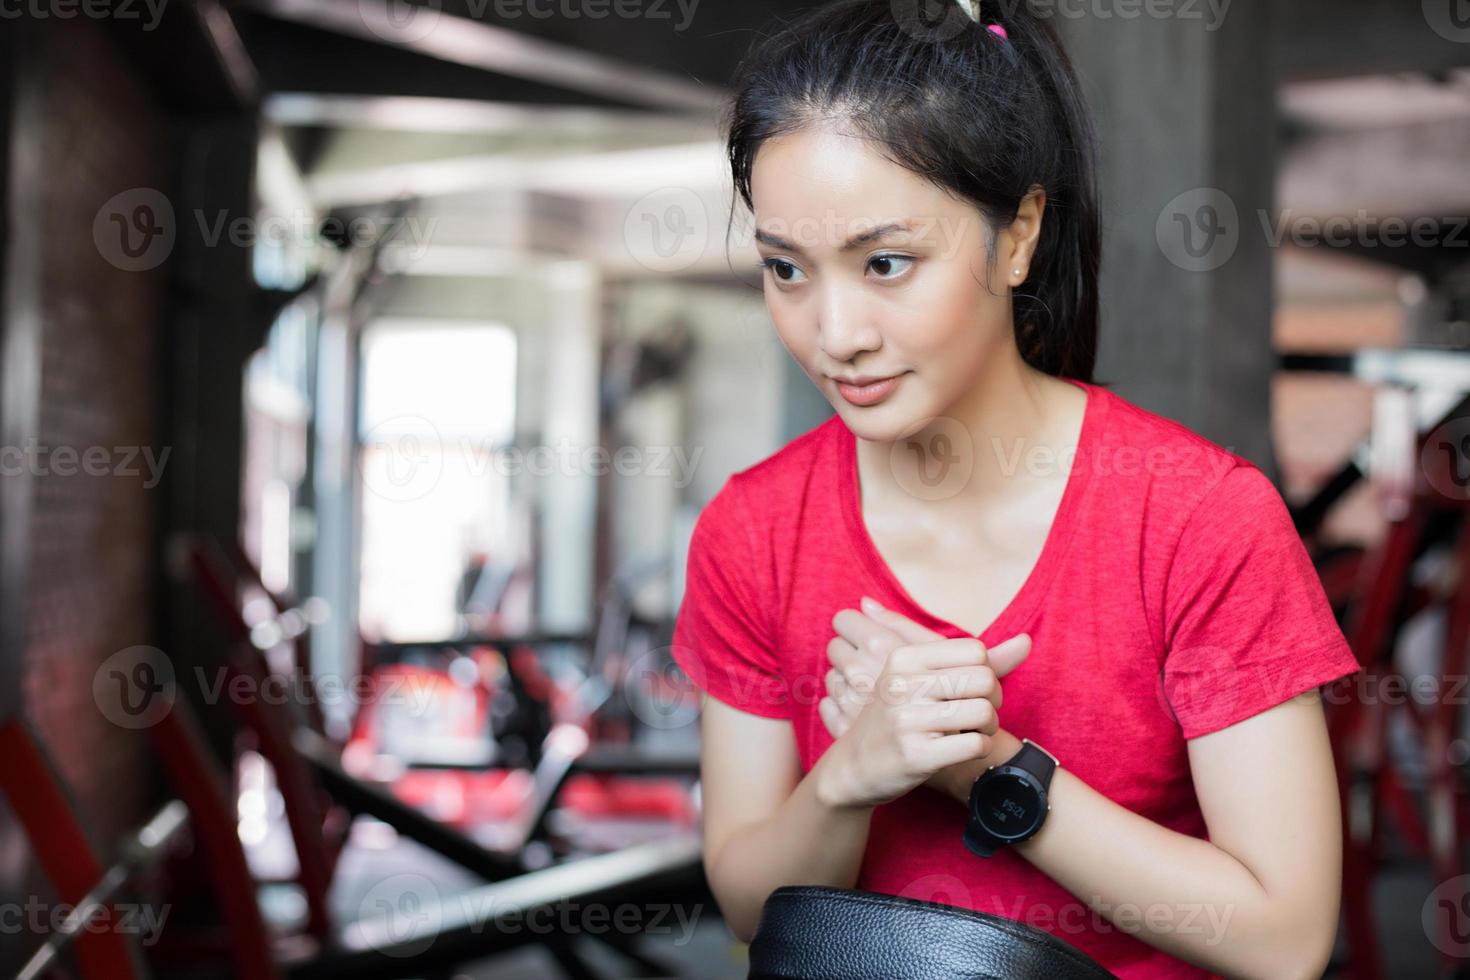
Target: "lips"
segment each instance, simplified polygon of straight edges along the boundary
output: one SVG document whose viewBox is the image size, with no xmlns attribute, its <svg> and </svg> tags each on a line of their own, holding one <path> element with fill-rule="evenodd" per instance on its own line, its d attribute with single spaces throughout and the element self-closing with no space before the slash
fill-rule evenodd
<svg viewBox="0 0 1470 980">
<path fill-rule="evenodd" d="M 842 396 L 852 404 L 864 407 L 874 405 L 889 397 L 899 385 L 907 372 L 884 377 L 870 376 L 861 376 L 851 381 L 840 379 L 834 379 Z"/>
</svg>

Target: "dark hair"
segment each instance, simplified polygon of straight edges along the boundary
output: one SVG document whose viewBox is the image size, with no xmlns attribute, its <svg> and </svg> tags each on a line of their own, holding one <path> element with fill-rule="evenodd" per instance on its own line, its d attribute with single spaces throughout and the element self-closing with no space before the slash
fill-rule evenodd
<svg viewBox="0 0 1470 980">
<path fill-rule="evenodd" d="M 1031 185 L 1040 185 L 1047 194 L 1041 232 L 1026 284 L 1014 294 L 1017 348 L 1026 363 L 1049 374 L 1091 381 L 1097 352 L 1100 237 L 1095 133 L 1072 66 L 1052 27 L 1016 0 L 983 2 L 981 21 L 1001 24 L 1009 36 L 1003 39 L 969 17 L 954 0 L 938 22 L 920 20 L 919 8 L 930 0 L 841 0 L 807 11 L 751 48 L 736 70 L 735 94 L 721 119 L 736 192 L 752 212 L 751 167 L 764 141 L 818 123 L 843 123 L 880 146 L 895 163 L 975 203 L 994 234 L 1009 226 Z"/>
</svg>

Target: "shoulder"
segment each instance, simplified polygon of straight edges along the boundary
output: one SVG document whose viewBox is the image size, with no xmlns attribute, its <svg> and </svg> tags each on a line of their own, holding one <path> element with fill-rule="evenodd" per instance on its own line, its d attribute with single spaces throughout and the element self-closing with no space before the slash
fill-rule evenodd
<svg viewBox="0 0 1470 980">
<path fill-rule="evenodd" d="M 1310 568 L 1288 505 L 1275 484 L 1257 464 L 1180 423 L 1113 394 L 1114 424 L 1109 427 L 1109 440 L 1117 447 L 1129 447 L 1142 480 L 1135 488 L 1150 550 L 1163 565 L 1166 581 L 1177 587 L 1177 579 L 1217 576 L 1225 579 L 1247 566 L 1279 571 L 1284 561 L 1299 572 Z M 1121 460 L 1113 460 L 1114 472 L 1125 469 Z"/>
<path fill-rule="evenodd" d="M 1268 495 L 1278 497 L 1271 482 L 1254 463 L 1181 423 L 1135 403 L 1108 389 L 1093 389 L 1101 392 L 1108 405 L 1106 426 L 1094 443 L 1096 458 L 1092 461 L 1105 482 L 1113 482 L 1119 492 L 1111 497 L 1130 496 L 1155 517 L 1154 526 L 1179 532 L 1192 514 L 1205 503 L 1237 492 L 1256 502 Z"/>
</svg>

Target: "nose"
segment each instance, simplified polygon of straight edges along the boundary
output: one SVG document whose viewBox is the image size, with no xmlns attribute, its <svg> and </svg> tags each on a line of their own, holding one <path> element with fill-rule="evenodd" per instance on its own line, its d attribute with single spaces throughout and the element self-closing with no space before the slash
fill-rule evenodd
<svg viewBox="0 0 1470 980">
<path fill-rule="evenodd" d="M 848 362 L 860 352 L 877 350 L 881 343 L 881 335 L 866 316 L 865 304 L 859 290 L 841 281 L 833 281 L 824 285 L 818 306 L 820 346 L 824 354 L 835 362 Z"/>
</svg>

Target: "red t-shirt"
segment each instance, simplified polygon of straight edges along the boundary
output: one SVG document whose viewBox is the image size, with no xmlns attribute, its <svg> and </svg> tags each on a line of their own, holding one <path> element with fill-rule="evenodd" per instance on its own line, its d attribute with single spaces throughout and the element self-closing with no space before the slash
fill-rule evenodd
<svg viewBox="0 0 1470 980">
<path fill-rule="evenodd" d="M 1034 640 L 1028 658 L 1005 678 L 1001 723 L 1018 738 L 1032 738 L 1096 791 L 1163 826 L 1197 837 L 1208 837 L 1192 784 L 1185 740 L 1220 729 L 1359 669 L 1278 492 L 1258 467 L 1171 420 L 1143 409 L 1101 386 L 1071 379 L 1090 395 L 1062 500 L 1038 562 L 1014 598 L 979 638 L 989 647 L 1024 631 Z M 974 635 L 927 612 L 909 595 L 875 548 L 862 520 L 853 433 L 836 414 L 766 459 L 733 475 L 701 513 L 693 529 L 673 654 L 693 684 L 716 699 L 758 716 L 791 720 L 805 773 L 833 742 L 819 715 L 833 615 L 867 595 L 947 637 Z M 1126 934 L 1015 852 L 1003 849 L 988 861 L 975 858 L 961 843 L 967 808 L 925 786 L 876 808 L 856 888 L 962 906 L 1015 919 L 1057 935 L 1127 980 L 1213 976 Z"/>
</svg>

